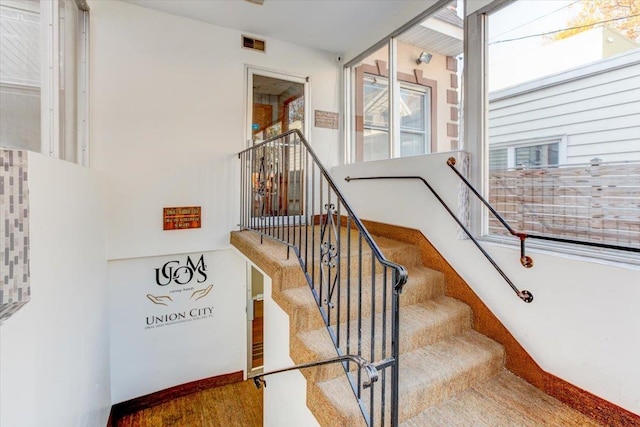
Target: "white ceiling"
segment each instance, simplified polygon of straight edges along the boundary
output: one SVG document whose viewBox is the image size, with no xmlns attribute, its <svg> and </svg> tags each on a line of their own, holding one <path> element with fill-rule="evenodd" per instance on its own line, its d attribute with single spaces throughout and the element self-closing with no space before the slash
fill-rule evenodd
<svg viewBox="0 0 640 427">
<path fill-rule="evenodd" d="M 123 0 L 128 3 L 225 27 L 236 29 L 252 35 L 269 37 L 335 53 L 343 53 L 353 48 L 367 31 L 382 26 L 415 0 L 265 0 L 262 6 L 239 0 Z"/>
</svg>

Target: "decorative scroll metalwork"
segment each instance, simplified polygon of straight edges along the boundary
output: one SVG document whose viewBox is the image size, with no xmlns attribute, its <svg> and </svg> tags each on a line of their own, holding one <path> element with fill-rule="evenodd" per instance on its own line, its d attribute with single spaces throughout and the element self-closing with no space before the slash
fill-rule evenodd
<svg viewBox="0 0 640 427">
<path fill-rule="evenodd" d="M 241 208 L 240 229 L 256 231 L 262 237 L 268 237 L 286 244 L 288 253 L 292 251 L 296 255 L 336 350 L 337 357 L 355 356 L 361 360 L 370 360 L 368 364 L 357 363 L 358 370 L 351 370 L 353 360 L 341 362 L 368 427 L 398 424 L 400 294 L 407 279 L 406 269 L 386 259 L 311 148 L 299 130 L 292 130 L 253 146 L 239 154 L 241 165 Z M 377 382 L 369 381 L 372 365 L 381 379 Z"/>
<path fill-rule="evenodd" d="M 339 274 L 333 270 L 339 265 L 339 258 L 337 244 L 338 240 L 338 232 L 334 217 L 337 211 L 335 205 L 331 203 L 324 204 L 325 212 L 325 220 L 321 227 L 321 259 L 322 265 L 320 270 L 322 286 L 326 291 L 324 299 L 324 303 L 331 308 L 335 308 L 333 301 L 334 292 L 338 282 Z"/>
</svg>

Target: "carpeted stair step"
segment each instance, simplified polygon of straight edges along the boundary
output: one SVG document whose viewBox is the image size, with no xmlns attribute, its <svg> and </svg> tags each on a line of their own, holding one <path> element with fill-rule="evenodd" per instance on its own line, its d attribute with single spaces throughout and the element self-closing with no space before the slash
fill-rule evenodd
<svg viewBox="0 0 640 427">
<path fill-rule="evenodd" d="M 259 234 L 249 231 L 231 233 L 231 243 L 257 264 L 262 265 L 271 265 L 275 268 L 268 269 L 276 272 L 280 286 L 279 290 L 308 286 L 304 273 L 300 267 L 300 263 L 294 250 L 287 251 L 287 246 L 277 241 L 267 237 L 261 238 Z M 350 273 L 352 277 L 357 277 L 359 267 L 364 277 L 371 274 L 373 258 L 370 250 L 364 241 L 361 255 L 358 251 L 358 234 L 353 229 L 349 234 L 351 238 L 351 252 L 341 251 L 341 256 L 339 264 L 340 274 L 344 277 Z M 373 237 L 387 259 L 405 266 L 412 265 L 420 265 L 421 261 L 419 249 L 405 243 L 382 237 Z M 318 281 L 320 277 L 320 270 L 322 266 L 320 248 L 301 252 L 300 256 L 307 266 L 307 273 Z M 348 241 L 346 229 L 341 234 L 341 244 L 346 245 Z M 317 225 L 314 239 L 320 239 L 320 233 Z M 376 262 L 376 273 L 381 273 L 382 269 L 380 264 Z M 332 276 L 336 274 L 337 268 L 330 269 Z M 302 237 L 303 243 L 305 239 L 303 232 Z M 313 235 L 309 234 L 309 240 Z M 335 238 L 331 241 L 335 244 Z"/>
<path fill-rule="evenodd" d="M 502 370 L 497 376 L 466 390 L 437 405 L 431 407 L 401 424 L 401 427 L 439 427 L 443 426 L 460 427 L 559 427 L 574 426 L 587 427 L 600 425 L 593 420 L 559 402 L 506 370 Z"/>
<path fill-rule="evenodd" d="M 400 409 L 399 418 L 402 422 L 466 389 L 496 375 L 504 364 L 504 349 L 493 341 L 474 331 L 469 331 L 464 333 L 446 338 L 435 343 L 401 355 L 400 362 Z M 363 416 L 350 404 L 346 404 L 353 394 L 349 388 L 344 387 L 344 378 L 338 377 L 316 385 L 341 416 L 342 425 L 349 425 Z"/>
<path fill-rule="evenodd" d="M 466 304 L 454 299 L 442 296 L 420 303 L 402 307 L 400 321 L 400 353 L 407 353 L 435 342 L 451 335 L 456 335 L 469 330 L 471 326 L 470 308 Z M 326 326 L 314 330 L 298 333 L 299 347 L 296 352 L 303 351 L 309 361 L 335 357 L 336 352 L 334 346 L 327 333 Z M 371 338 L 371 318 L 364 318 L 360 324 L 355 320 L 350 322 L 349 346 L 347 346 L 346 322 L 342 323 L 339 328 L 341 348 L 344 354 L 357 354 L 359 340 L 363 349 L 369 349 Z M 383 313 L 378 313 L 374 318 L 374 322 L 376 342 L 375 346 L 376 352 L 375 357 L 371 357 L 370 353 L 363 353 L 364 358 L 376 362 L 390 356 L 391 330 L 390 325 L 392 312 L 388 311 L 386 315 L 386 327 L 387 343 L 386 354 L 382 354 L 381 338 L 383 334 Z M 340 365 L 327 365 L 314 369 L 306 375 L 308 380 L 317 381 L 323 381 L 344 374 L 344 371 Z M 361 328 L 361 338 L 357 333 L 359 325 Z M 337 334 L 338 328 L 333 330 Z"/>
<path fill-rule="evenodd" d="M 318 314 L 317 306 L 308 287 L 296 287 L 298 288 L 287 289 L 277 294 L 274 292 L 273 297 L 290 316 L 290 324 L 294 331 L 300 331 L 318 329 L 323 326 L 322 319 Z M 441 272 L 424 267 L 414 267 L 404 287 L 400 300 L 401 306 L 406 306 L 426 301 L 435 297 L 444 295 L 444 278 Z M 352 290 L 349 294 L 343 289 L 340 294 L 335 296 L 334 305 L 342 309 L 342 316 L 346 316 L 347 299 L 351 299 L 350 310 L 350 315 L 353 320 L 360 313 L 362 317 L 370 317 L 372 308 L 368 303 L 359 310 L 357 302 L 359 289 L 354 279 L 351 283 Z M 376 275 L 375 311 L 380 313 L 383 309 L 382 299 L 384 295 L 382 291 L 383 279 L 382 275 Z M 372 294 L 371 281 L 370 277 L 363 277 L 360 299 L 364 301 L 372 301 Z"/>
</svg>

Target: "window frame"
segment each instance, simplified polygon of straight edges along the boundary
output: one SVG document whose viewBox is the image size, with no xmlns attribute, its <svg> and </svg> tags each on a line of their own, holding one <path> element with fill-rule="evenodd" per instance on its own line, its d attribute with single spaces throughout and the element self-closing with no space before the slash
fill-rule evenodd
<svg viewBox="0 0 640 427">
<path fill-rule="evenodd" d="M 354 151 L 354 162 L 371 161 L 364 159 L 364 133 L 366 129 L 385 131 L 390 135 L 395 127 L 399 137 L 402 132 L 401 120 L 398 114 L 393 114 L 389 109 L 389 128 L 383 128 L 379 126 L 367 126 L 365 122 L 364 99 L 364 84 L 368 77 L 374 78 L 378 77 L 386 80 L 388 89 L 388 101 L 392 100 L 389 73 L 386 61 L 376 60 L 376 65 L 364 64 L 355 67 L 355 78 L 356 90 L 354 96 L 356 114 L 363 117 L 360 132 L 356 132 Z M 422 91 L 425 95 L 425 102 L 428 95 L 429 111 L 425 113 L 425 151 L 424 155 L 435 151 L 437 140 L 437 110 L 434 106 L 437 101 L 437 81 L 423 77 L 420 73 L 409 74 L 398 72 L 396 79 L 399 97 L 404 90 Z M 400 152 L 401 137 L 395 138 L 389 138 L 389 155 L 386 159 L 401 157 Z M 395 116 L 397 116 L 397 126 L 392 126 Z M 430 138 L 426 138 L 428 132 Z"/>
<path fill-rule="evenodd" d="M 567 156 L 566 143 L 567 139 L 566 135 L 560 135 L 556 136 L 542 137 L 516 141 L 503 142 L 492 144 L 488 144 L 488 154 L 487 158 L 490 162 L 490 154 L 492 150 L 507 149 L 507 164 L 506 168 L 514 168 L 520 166 L 515 163 L 516 156 L 515 151 L 519 148 L 527 148 L 554 144 L 558 144 L 558 163 L 551 165 L 539 165 L 542 166 L 556 166 L 565 164 L 567 161 Z"/>
<path fill-rule="evenodd" d="M 489 110 L 488 79 L 488 34 L 487 30 L 488 15 L 518 0 L 494 0 L 467 14 L 468 2 L 465 1 L 464 51 L 465 63 L 463 74 L 463 96 L 465 149 L 469 154 L 469 181 L 484 195 L 489 195 L 489 149 L 505 148 L 504 143 L 490 146 L 488 142 L 488 114 Z M 528 247 L 535 250 L 548 251 L 563 255 L 586 257 L 595 262 L 609 261 L 638 265 L 637 257 L 630 253 L 619 253 L 612 251 L 573 244 L 532 240 L 527 242 Z M 519 242 L 510 237 L 489 235 L 489 212 L 477 198 L 470 198 L 469 203 L 471 232 L 482 240 L 516 248 Z M 560 141 L 559 162 L 566 162 L 567 156 L 565 134 Z M 532 140 L 523 141 L 524 146 L 531 141 L 535 141 L 534 145 L 546 142 L 553 142 L 552 137 L 543 137 Z"/>
<path fill-rule="evenodd" d="M 39 41 L 40 63 L 40 76 L 37 88 L 40 93 L 40 134 L 39 149 L 31 148 L 44 155 L 73 162 L 85 166 L 89 166 L 89 87 L 89 8 L 85 0 L 40 0 L 37 5 L 40 21 Z M 61 38 L 61 34 L 66 35 L 66 28 L 62 27 L 60 9 L 64 5 L 71 5 L 77 7 L 77 14 L 73 14 L 76 27 L 74 37 L 75 53 L 71 62 L 75 70 L 75 78 L 71 79 L 74 85 L 72 98 L 75 109 L 70 110 L 73 114 L 65 119 L 65 123 L 60 123 L 61 118 L 65 116 L 61 110 L 65 105 L 61 90 L 67 82 L 61 83 L 61 56 L 68 56 L 68 52 L 61 52 L 65 42 Z M 65 158 L 65 146 L 64 135 L 73 133 L 75 141 L 71 147 L 70 158 Z M 28 149 L 25 147 L 15 147 L 14 149 Z"/>
</svg>

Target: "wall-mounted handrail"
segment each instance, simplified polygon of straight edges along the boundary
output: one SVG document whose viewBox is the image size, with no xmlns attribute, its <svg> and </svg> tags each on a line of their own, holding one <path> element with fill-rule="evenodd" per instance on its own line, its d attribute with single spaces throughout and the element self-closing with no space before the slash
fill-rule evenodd
<svg viewBox="0 0 640 427">
<path fill-rule="evenodd" d="M 254 383 L 258 389 L 262 384 L 265 388 L 267 385 L 264 379 L 265 376 L 281 373 L 290 371 L 316 367 L 329 364 L 351 362 L 355 363 L 367 373 L 368 381 L 363 382 L 363 388 L 369 388 L 374 383 L 378 381 L 378 372 L 377 365 L 370 363 L 365 359 L 362 356 L 349 354 L 336 357 L 292 366 L 260 374 L 253 377 Z"/>
<path fill-rule="evenodd" d="M 296 255 L 338 355 L 353 354 L 370 361 L 381 361 L 361 366 L 367 371 L 373 365 L 380 373 L 380 386 L 363 378 L 361 371 L 351 372 L 344 361 L 343 367 L 368 426 L 399 425 L 399 349 L 400 295 L 407 280 L 407 272 L 404 267 L 387 259 L 382 252 L 299 130 L 294 129 L 256 144 L 238 154 L 241 164 L 241 206 L 240 228 L 259 233 L 261 239 L 267 237 L 287 244 L 287 256 L 292 250 Z"/>
<path fill-rule="evenodd" d="M 527 290 L 519 290 L 497 263 L 479 243 L 466 226 L 462 222 L 430 184 L 422 176 L 375 176 L 373 177 L 347 177 L 344 179 L 348 182 L 358 180 L 378 180 L 382 179 L 389 180 L 418 180 L 422 182 L 456 222 L 474 244 L 491 264 L 511 288 L 515 292 L 517 296 L 525 302 L 529 303 L 533 301 L 533 296 L 531 292 Z"/>
<path fill-rule="evenodd" d="M 530 269 L 533 265 L 533 259 L 525 254 L 525 242 L 527 238 L 580 245 L 601 248 L 640 253 L 640 248 L 636 248 L 625 246 L 565 238 L 541 235 L 514 230 L 508 223 L 495 209 L 477 190 L 462 174 L 455 166 L 457 160 L 453 157 L 449 157 L 446 163 L 449 167 L 476 196 L 511 235 L 519 238 L 520 242 L 520 262 L 525 267 Z"/>
</svg>

